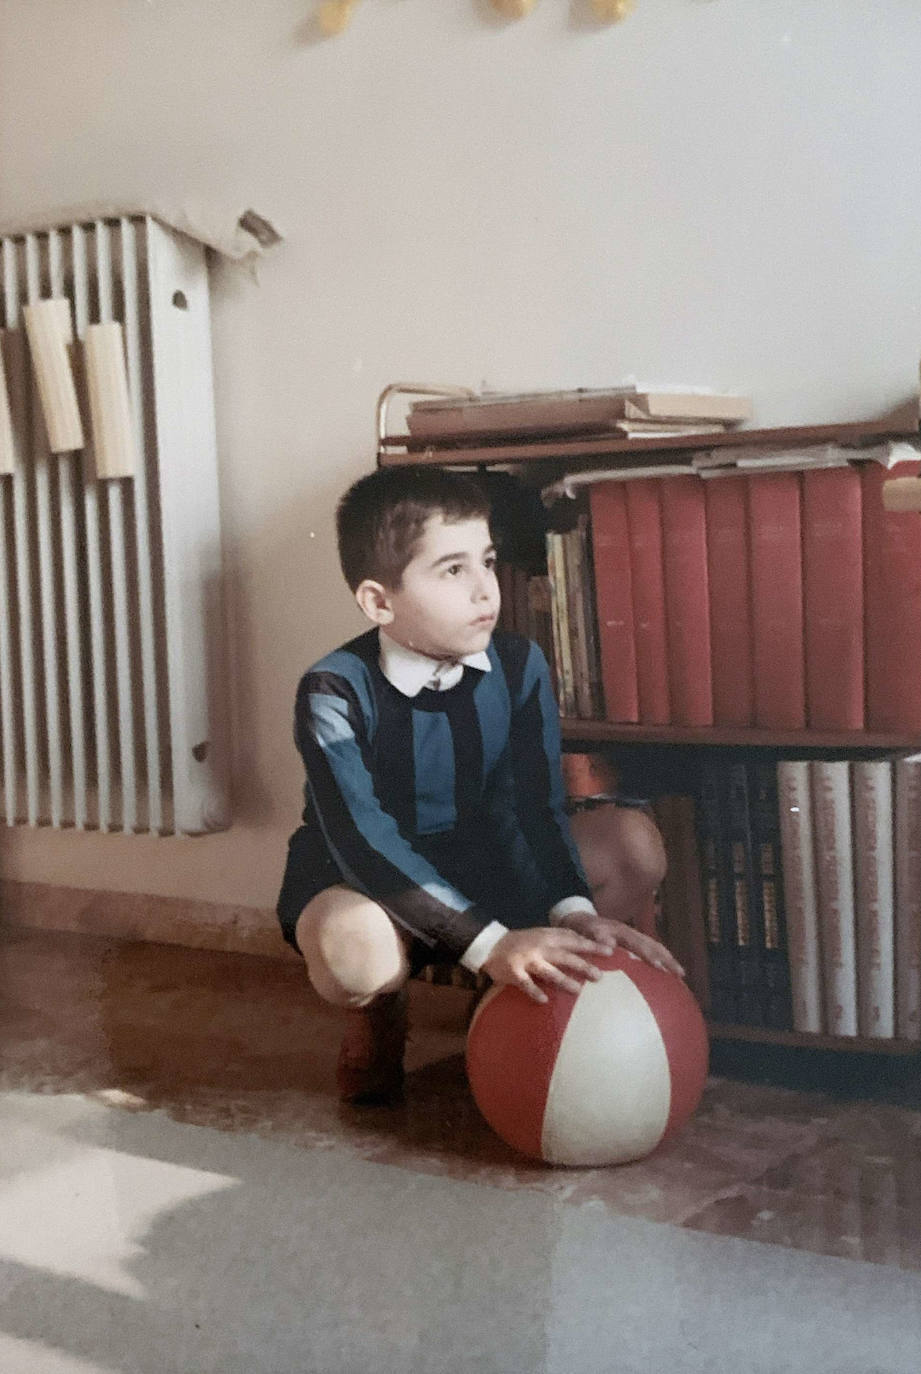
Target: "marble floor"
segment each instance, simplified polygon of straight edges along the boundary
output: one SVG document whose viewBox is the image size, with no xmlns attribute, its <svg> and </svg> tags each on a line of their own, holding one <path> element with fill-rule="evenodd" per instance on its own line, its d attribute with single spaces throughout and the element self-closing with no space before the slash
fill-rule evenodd
<svg viewBox="0 0 921 1374">
<path fill-rule="evenodd" d="M 917 1062 L 760 1052 L 716 1045 L 703 1104 L 686 1130 L 645 1161 L 616 1168 L 556 1169 L 530 1163 L 507 1148 L 482 1121 L 465 1084 L 463 1053 L 468 994 L 414 983 L 407 1101 L 399 1110 L 340 1107 L 331 1088 L 341 1020 L 312 994 L 298 961 L 118 941 L 94 936 L 0 929 L 0 1371 L 11 1374 L 657 1374 L 916 1374 L 921 1338 L 921 1073 Z"/>
<path fill-rule="evenodd" d="M 921 1061 L 715 1045 L 705 1097 L 691 1125 L 647 1160 L 617 1168 L 554 1169 L 525 1161 L 494 1136 L 471 1100 L 463 1069 L 465 993 L 414 983 L 406 1104 L 398 1109 L 352 1109 L 338 1104 L 331 1084 L 342 1021 L 312 993 L 297 961 L 119 941 L 81 935 L 6 930 L 0 941 L 0 1089 L 36 1093 L 77 1093 L 133 1113 L 161 1109 L 173 1120 L 328 1150 L 429 1176 L 539 1194 L 570 1204 L 592 1203 L 613 1214 L 821 1254 L 921 1271 Z"/>
<path fill-rule="evenodd" d="M 177 1122 L 161 1110 L 130 1111 L 80 1093 L 0 1091 L 0 1366 L 5 1374 L 660 1374 L 917 1374 L 921 1334 L 921 1276 L 890 1265 L 840 1259 L 619 1215 L 598 1200 L 579 1203 L 525 1188 L 496 1187 L 377 1162 L 330 1147 L 305 1148 L 283 1138 Z"/>
</svg>

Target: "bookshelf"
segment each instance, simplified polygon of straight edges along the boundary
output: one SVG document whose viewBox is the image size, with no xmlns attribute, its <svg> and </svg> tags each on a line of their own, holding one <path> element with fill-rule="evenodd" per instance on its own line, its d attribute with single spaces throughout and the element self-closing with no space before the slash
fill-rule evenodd
<svg viewBox="0 0 921 1374">
<path fill-rule="evenodd" d="M 437 448 L 423 443 L 406 433 L 379 438 L 378 461 L 380 465 L 494 466 L 498 464 L 533 464 L 543 461 L 575 471 L 598 464 L 598 460 L 646 457 L 647 461 L 663 454 L 662 461 L 674 461 L 675 453 L 722 447 L 783 448 L 833 443 L 857 449 L 890 440 L 917 438 L 917 430 L 883 422 L 853 422 L 836 424 L 735 430 L 719 433 L 647 438 L 613 439 L 609 437 L 561 438 L 508 444 L 471 446 L 468 436 L 457 436 L 453 444 L 450 435 Z"/>
<path fill-rule="evenodd" d="M 901 732 L 878 731 L 776 730 L 752 727 L 652 725 L 565 718 L 560 722 L 565 741 L 591 746 L 603 743 L 619 743 L 676 744 L 721 747 L 767 747 L 789 750 L 824 750 L 864 752 L 868 755 L 902 755 L 921 751 L 921 738 Z"/>
<path fill-rule="evenodd" d="M 890 441 L 917 439 L 918 427 L 904 413 L 874 421 L 729 430 L 717 433 L 629 439 L 600 435 L 472 442 L 469 435 L 440 435 L 436 446 L 405 433 L 388 434 L 387 405 L 396 393 L 416 393 L 416 388 L 399 384 L 383 392 L 378 409 L 378 465 L 433 465 L 517 472 L 529 485 L 542 485 L 563 475 L 592 469 L 675 464 L 682 454 L 725 447 L 768 450 L 831 444 L 854 450 L 857 459 L 861 450 Z M 666 751 L 687 751 L 698 758 L 719 750 L 742 759 L 756 751 L 767 755 L 785 752 L 797 758 L 818 758 L 832 754 L 852 761 L 897 758 L 921 752 L 921 734 L 905 730 L 775 729 L 749 727 L 628 724 L 604 720 L 562 718 L 564 750 L 608 753 L 616 764 L 619 752 Z M 921 1052 L 921 1042 L 898 1036 L 883 1038 L 776 1029 L 710 1020 L 712 1039 L 855 1053 L 914 1055 Z M 418 388 L 432 394 L 437 388 Z"/>
<path fill-rule="evenodd" d="M 791 1048 L 808 1048 L 840 1052 L 885 1055 L 896 1057 L 918 1054 L 921 1050 L 918 1042 L 901 1038 L 878 1038 L 862 1036 L 838 1036 L 821 1033 L 811 1033 L 775 1030 L 770 1028 L 728 1024 L 709 1020 L 708 1030 L 712 1040 L 765 1044 Z"/>
</svg>

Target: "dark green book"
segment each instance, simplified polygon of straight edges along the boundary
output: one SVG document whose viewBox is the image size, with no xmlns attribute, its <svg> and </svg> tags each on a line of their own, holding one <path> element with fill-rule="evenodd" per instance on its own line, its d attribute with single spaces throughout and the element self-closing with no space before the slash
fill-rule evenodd
<svg viewBox="0 0 921 1374">
<path fill-rule="evenodd" d="M 764 1006 L 765 1024 L 774 1029 L 788 1030 L 793 1028 L 790 974 L 787 943 L 776 760 L 768 760 L 749 765 L 749 786 L 754 855 L 757 879 L 762 945 L 761 953 L 765 996 Z"/>
<path fill-rule="evenodd" d="M 730 1024 L 738 1023 L 741 1009 L 738 1003 L 738 979 L 735 938 L 735 920 L 732 883 L 727 861 L 728 856 L 721 802 L 721 779 L 724 769 L 714 761 L 702 765 L 698 783 L 696 812 L 704 920 L 708 956 L 711 1015 L 714 1021 Z"/>
<path fill-rule="evenodd" d="M 765 1024 L 764 1002 L 765 992 L 762 954 L 764 948 L 757 874 L 753 850 L 747 768 L 745 762 L 729 763 L 725 775 L 726 845 L 732 890 L 739 1018 L 741 1024 L 760 1026 Z"/>
</svg>

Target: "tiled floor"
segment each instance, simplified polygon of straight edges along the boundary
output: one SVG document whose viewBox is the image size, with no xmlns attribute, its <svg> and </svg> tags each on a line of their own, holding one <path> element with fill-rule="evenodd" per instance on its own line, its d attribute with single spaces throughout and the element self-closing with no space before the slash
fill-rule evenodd
<svg viewBox="0 0 921 1374">
<path fill-rule="evenodd" d="M 481 1119 L 467 1089 L 463 1065 L 463 997 L 451 991 L 413 984 L 414 1021 L 406 1105 L 398 1110 L 350 1109 L 337 1104 L 331 1082 L 342 1022 L 313 994 L 296 962 L 66 934 L 6 931 L 1 943 L 0 1088 L 87 1094 L 134 1111 L 161 1108 L 174 1120 L 276 1138 L 430 1175 L 540 1193 L 562 1202 L 600 1205 L 612 1214 L 667 1222 L 693 1230 L 921 1270 L 921 1065 L 904 1061 L 714 1048 L 713 1073 L 700 1110 L 683 1134 L 645 1161 L 617 1168 L 555 1169 L 528 1163 L 504 1145 Z"/>
</svg>

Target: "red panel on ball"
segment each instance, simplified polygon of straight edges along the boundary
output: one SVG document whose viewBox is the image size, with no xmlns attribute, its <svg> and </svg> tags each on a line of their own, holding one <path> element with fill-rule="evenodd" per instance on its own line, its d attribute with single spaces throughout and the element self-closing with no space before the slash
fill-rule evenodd
<svg viewBox="0 0 921 1374">
<path fill-rule="evenodd" d="M 500 1137 L 526 1155 L 541 1159 L 543 1123 L 550 1081 L 560 1044 L 575 1003 L 575 996 L 556 989 L 548 990 L 549 1002 L 540 1005 L 516 988 L 504 987 L 481 1006 L 468 1035 L 466 1054 L 468 1076 L 473 1096 L 482 1114 Z"/>
<path fill-rule="evenodd" d="M 679 1032 L 665 1035 L 665 1043 L 672 1080 L 672 1098 L 670 1114 L 664 1137 L 681 1128 L 691 1117 L 699 1105 L 707 1079 L 709 1059 L 709 1044 L 705 1021 L 693 996 L 682 982 L 681 987 L 685 998 L 697 1013 L 694 1017 L 689 1011 L 681 1014 Z M 676 996 L 671 1015 L 677 1013 L 679 1000 Z"/>
</svg>

